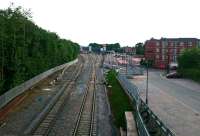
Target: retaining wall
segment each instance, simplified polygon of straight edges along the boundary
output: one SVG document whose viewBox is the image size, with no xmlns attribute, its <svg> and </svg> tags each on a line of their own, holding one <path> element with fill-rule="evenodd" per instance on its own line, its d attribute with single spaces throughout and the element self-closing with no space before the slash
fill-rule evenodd
<svg viewBox="0 0 200 136">
<path fill-rule="evenodd" d="M 71 61 L 62 65 L 55 67 L 36 76 L 29 80 L 11 89 L 2 95 L 0 97 L 0 109 L 10 102 L 13 99 L 17 96 L 21 94 L 30 88 L 34 85 L 36 84 L 50 75 L 64 68 L 66 68 L 73 64 L 74 64 L 79 61 L 78 60 L 78 59 Z"/>
</svg>

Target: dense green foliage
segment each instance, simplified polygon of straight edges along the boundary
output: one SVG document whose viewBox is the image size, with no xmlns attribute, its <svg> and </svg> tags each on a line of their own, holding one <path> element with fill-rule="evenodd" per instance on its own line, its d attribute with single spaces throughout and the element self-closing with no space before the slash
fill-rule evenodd
<svg viewBox="0 0 200 136">
<path fill-rule="evenodd" d="M 200 48 L 191 48 L 193 49 L 188 49 L 184 50 L 182 54 L 178 57 L 178 72 L 180 73 L 185 77 L 190 78 L 197 81 L 200 81 Z"/>
<path fill-rule="evenodd" d="M 103 44 L 106 45 L 106 51 L 112 51 L 119 52 L 120 50 L 120 44 L 119 43 L 116 43 L 112 44 Z M 92 51 L 95 52 L 100 52 L 100 49 L 104 47 L 103 46 L 102 44 L 95 43 L 91 43 L 88 45 L 92 47 Z"/>
<path fill-rule="evenodd" d="M 60 39 L 57 34 L 47 31 L 41 28 L 34 24 L 31 20 L 30 13 L 21 9 L 21 7 L 16 8 L 9 8 L 5 10 L 0 10 L 0 94 L 4 93 L 4 92 L 13 87 L 20 84 L 38 74 L 58 65 L 60 65 L 76 58 L 78 54 L 79 50 L 79 45 L 70 41 L 64 39 Z"/>
<path fill-rule="evenodd" d="M 144 55 L 144 47 L 143 43 L 137 43 L 135 46 L 137 56 L 138 55 Z"/>
<path fill-rule="evenodd" d="M 112 86 L 113 87 L 109 88 L 109 101 L 111 105 L 111 109 L 114 116 L 114 123 L 115 123 L 117 127 L 121 127 L 126 128 L 125 115 L 125 111 L 133 111 L 133 109 L 130 102 L 128 97 L 121 86 L 116 78 L 116 74 L 118 74 L 113 70 L 112 70 L 108 72 L 108 74 L 106 78 L 108 82 L 108 84 Z"/>
<path fill-rule="evenodd" d="M 102 47 L 102 45 L 95 43 L 90 43 L 89 46 L 91 46 L 93 52 L 100 52 L 100 50 Z"/>
<path fill-rule="evenodd" d="M 106 48 L 108 51 L 112 51 L 112 50 L 116 52 L 118 52 L 120 49 L 120 44 L 118 43 L 114 43 L 116 44 L 107 44 Z"/>
<path fill-rule="evenodd" d="M 147 60 L 141 59 L 140 64 L 141 65 L 142 65 L 146 67 L 149 66 L 147 67 L 152 67 L 154 63 L 154 60 Z"/>
</svg>

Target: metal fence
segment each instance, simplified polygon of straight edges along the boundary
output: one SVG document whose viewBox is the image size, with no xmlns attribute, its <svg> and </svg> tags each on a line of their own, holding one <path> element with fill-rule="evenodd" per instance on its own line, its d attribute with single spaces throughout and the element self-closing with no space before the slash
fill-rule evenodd
<svg viewBox="0 0 200 136">
<path fill-rule="evenodd" d="M 159 130 L 160 131 L 156 132 L 153 133 L 157 133 L 157 135 L 164 136 L 175 136 L 175 134 L 164 124 L 163 123 L 153 112 L 143 100 L 141 100 L 141 105 L 139 110 L 141 114 L 142 111 L 143 113 L 143 111 L 147 113 L 149 119 L 147 119 L 149 120 L 145 122 L 148 124 L 148 123 L 152 123 L 152 120 L 154 125 L 153 127 L 155 128 L 159 128 Z"/>
<path fill-rule="evenodd" d="M 175 134 L 166 127 L 163 123 L 152 111 L 140 97 L 139 93 L 139 89 L 127 79 L 125 75 L 123 75 L 119 74 L 117 77 L 118 80 L 121 85 L 130 98 L 135 102 L 133 106 L 136 107 L 135 117 L 136 125 L 137 123 L 138 132 L 139 136 L 149 136 L 152 134 L 148 131 L 147 126 L 151 128 L 151 132 L 155 134 L 153 135 L 160 136 L 175 136 Z"/>
<path fill-rule="evenodd" d="M 139 92 L 138 88 L 135 86 L 130 82 L 128 80 L 126 77 L 127 76 L 121 75 L 119 73 L 118 77 L 117 77 L 119 82 L 128 95 L 131 99 L 134 99 L 135 103 L 134 107 L 136 107 L 135 118 L 136 123 L 138 130 L 138 132 L 139 136 L 150 136 L 149 132 L 148 132 L 146 127 L 141 116 L 139 112 L 140 99 Z"/>
<path fill-rule="evenodd" d="M 40 74 L 25 82 L 11 89 L 2 95 L 0 97 L 0 109 L 10 102 L 13 99 L 17 96 L 21 94 L 30 88 L 34 85 L 38 83 L 40 81 L 47 77 L 53 73 L 60 70 L 73 64 L 77 62 L 79 60 L 77 59 L 75 60 L 62 65 L 58 66 L 47 71 Z"/>
</svg>

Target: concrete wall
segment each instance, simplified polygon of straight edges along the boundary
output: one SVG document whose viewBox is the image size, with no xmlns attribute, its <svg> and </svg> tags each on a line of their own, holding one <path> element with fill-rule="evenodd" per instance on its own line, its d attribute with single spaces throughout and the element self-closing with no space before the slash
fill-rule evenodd
<svg viewBox="0 0 200 136">
<path fill-rule="evenodd" d="M 77 59 L 75 60 L 74 60 L 65 64 L 55 67 L 38 75 L 27 81 L 11 89 L 2 95 L 0 97 L 0 109 L 10 102 L 13 99 L 17 96 L 21 94 L 30 88 L 34 85 L 36 84 L 50 75 L 62 69 L 70 66 L 71 65 L 76 63 L 77 61 L 78 63 L 78 59 Z"/>
<path fill-rule="evenodd" d="M 127 129 L 127 136 L 138 136 L 137 131 L 135 120 L 132 112 L 127 112 L 129 111 L 125 112 L 126 123 Z"/>
</svg>

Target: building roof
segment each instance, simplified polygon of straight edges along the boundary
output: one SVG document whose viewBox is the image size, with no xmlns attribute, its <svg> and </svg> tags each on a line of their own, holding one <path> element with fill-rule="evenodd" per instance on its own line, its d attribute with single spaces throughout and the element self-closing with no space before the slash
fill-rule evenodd
<svg viewBox="0 0 200 136">
<path fill-rule="evenodd" d="M 175 41 L 180 42 L 180 41 L 184 42 L 193 41 L 200 41 L 200 39 L 194 38 L 162 38 L 159 40 L 164 41 Z"/>
</svg>

